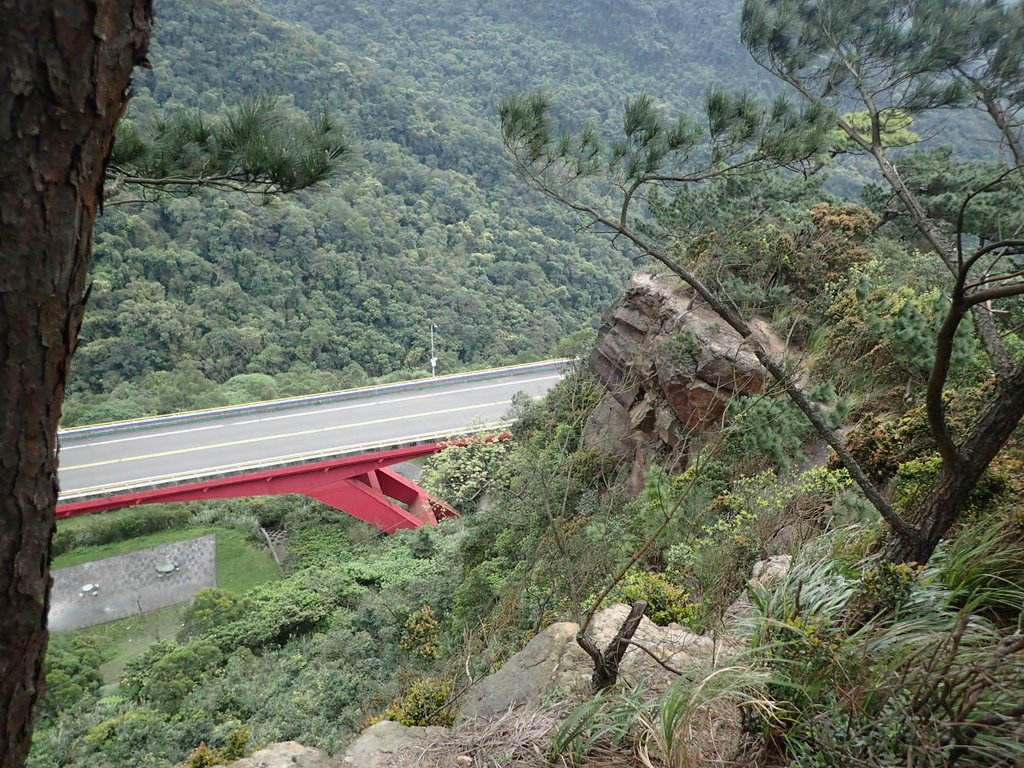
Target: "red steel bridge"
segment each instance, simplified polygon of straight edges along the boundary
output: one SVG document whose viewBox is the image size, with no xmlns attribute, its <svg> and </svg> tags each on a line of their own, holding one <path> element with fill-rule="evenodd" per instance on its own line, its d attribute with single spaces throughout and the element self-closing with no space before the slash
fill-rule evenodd
<svg viewBox="0 0 1024 768">
<path fill-rule="evenodd" d="M 334 393 L 71 429 L 60 433 L 60 480 L 62 492 L 57 509 L 58 519 L 145 504 L 302 493 L 387 532 L 430 525 L 459 513 L 392 469 L 394 465 L 441 451 L 453 436 L 502 428 L 515 396 L 539 397 L 561 378 L 565 361 L 556 360 Z"/>
<path fill-rule="evenodd" d="M 318 500 L 389 533 L 399 530 L 437 524 L 439 519 L 456 516 L 458 512 L 446 503 L 429 495 L 417 485 L 391 469 L 392 465 L 432 454 L 445 447 L 445 443 L 433 443 L 292 466 L 285 466 L 253 473 L 221 477 L 58 504 L 57 519 L 145 504 L 193 501 L 271 495 L 302 494 Z"/>
</svg>

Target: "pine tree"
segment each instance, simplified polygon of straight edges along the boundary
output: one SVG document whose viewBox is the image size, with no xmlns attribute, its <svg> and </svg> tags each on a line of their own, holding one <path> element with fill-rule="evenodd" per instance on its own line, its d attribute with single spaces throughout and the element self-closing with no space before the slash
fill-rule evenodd
<svg viewBox="0 0 1024 768">
<path fill-rule="evenodd" d="M 888 552 L 892 560 L 925 562 L 966 505 L 969 494 L 1024 415 L 1024 360 L 1009 351 L 990 307 L 993 301 L 1024 295 L 1024 274 L 1013 260 L 1024 253 L 1024 241 L 1015 232 L 1003 239 L 977 242 L 964 227 L 976 200 L 996 190 L 1020 202 L 1020 190 L 1009 183 L 1024 172 L 1020 165 L 1021 58 L 1024 54 L 1024 12 L 1020 3 L 931 0 L 895 3 L 885 0 L 748 0 L 744 6 L 742 38 L 757 61 L 793 89 L 804 104 L 800 110 L 781 98 L 762 106 L 751 98 L 710 90 L 702 117 L 663 118 L 648 97 L 633 98 L 626 105 L 622 139 L 606 143 L 589 128 L 574 134 L 556 129 L 548 101 L 542 96 L 513 97 L 502 103 L 501 116 L 505 146 L 530 183 L 612 235 L 624 238 L 674 272 L 749 344 L 764 367 L 812 423 L 895 534 Z M 872 158 L 902 210 L 950 273 L 947 313 L 935 338 L 927 392 L 929 426 L 943 465 L 929 489 L 912 509 L 899 514 L 864 472 L 806 395 L 792 372 L 763 345 L 728 295 L 712 287 L 680 256 L 680 246 L 652 220 L 644 203 L 651 190 L 699 185 L 716 178 L 782 167 L 810 173 L 830 140 L 838 151 L 855 151 Z M 978 185 L 960 189 L 955 217 L 948 205 L 929 208 L 892 160 L 890 141 L 901 141 L 906 119 L 940 108 L 984 109 L 998 130 L 1010 159 L 992 157 L 993 174 Z M 988 404 L 965 433 L 953 436 L 947 421 L 943 396 L 959 327 L 969 315 L 990 358 L 997 383 Z M 595 179 L 616 195 L 614 205 L 593 190 Z M 859 110 L 849 113 L 850 102 L 859 102 Z M 844 138 L 836 148 L 835 130 Z"/>
<path fill-rule="evenodd" d="M 211 117 L 197 111 L 184 110 L 141 126 L 125 120 L 119 127 L 106 174 L 105 200 L 107 205 L 140 202 L 158 195 L 182 195 L 200 188 L 211 188 L 266 196 L 297 191 L 327 179 L 350 154 L 350 148 L 338 126 L 326 113 L 307 123 L 292 119 L 279 102 L 271 98 L 248 100 L 237 107 Z M 124 199 L 121 194 L 137 190 L 141 198 Z"/>
</svg>

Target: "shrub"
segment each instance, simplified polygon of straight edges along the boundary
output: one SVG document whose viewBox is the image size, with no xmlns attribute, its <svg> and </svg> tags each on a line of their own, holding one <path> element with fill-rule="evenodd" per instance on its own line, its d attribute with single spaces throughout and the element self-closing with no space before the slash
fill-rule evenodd
<svg viewBox="0 0 1024 768">
<path fill-rule="evenodd" d="M 454 721 L 454 711 L 451 700 L 452 686 L 451 681 L 432 678 L 424 678 L 413 682 L 407 693 L 389 707 L 383 714 L 383 719 L 396 721 L 408 726 L 450 726 Z"/>
<path fill-rule="evenodd" d="M 814 432 L 811 423 L 792 401 L 783 397 L 769 398 L 762 396 L 733 398 L 728 407 L 728 414 L 731 422 L 725 451 L 738 459 L 752 455 L 764 456 L 778 469 L 786 469 L 795 461 L 801 461 L 805 458 L 802 449 L 803 444 Z M 852 400 L 846 397 L 839 397 L 831 384 L 826 383 L 816 387 L 808 393 L 809 399 L 817 403 L 819 412 L 830 428 L 838 428 L 852 406 Z"/>
<path fill-rule="evenodd" d="M 140 692 L 141 698 L 153 704 L 157 709 L 172 714 L 177 713 L 186 696 L 198 687 L 204 677 L 219 667 L 223 660 L 223 654 L 213 643 L 195 640 L 184 646 L 178 647 L 166 654 L 154 664 Z"/>
<path fill-rule="evenodd" d="M 227 738 L 227 743 L 221 747 L 212 747 L 203 742 L 190 753 L 184 764 L 183 768 L 211 768 L 215 766 L 226 765 L 242 758 L 248 754 L 252 739 L 251 733 L 245 728 L 238 728 L 231 731 Z"/>
<path fill-rule="evenodd" d="M 851 482 L 846 472 L 816 468 L 783 481 L 770 471 L 734 480 L 732 488 L 717 495 L 705 522 L 694 521 L 682 540 L 670 547 L 665 554 L 666 568 L 674 580 L 688 591 L 697 608 L 690 624 L 701 631 L 720 616 L 745 587 L 753 563 L 767 555 L 767 540 L 783 525 L 812 522 L 850 486 Z"/>
<path fill-rule="evenodd" d="M 58 526 L 53 542 L 52 555 L 56 557 L 81 547 L 108 544 L 135 538 L 165 530 L 185 527 L 191 523 L 191 511 L 180 505 L 155 505 L 124 510 L 93 517 L 78 527 Z"/>
<path fill-rule="evenodd" d="M 165 714 L 140 707 L 104 720 L 88 729 L 83 738 L 84 745 L 102 759 L 94 762 L 84 757 L 83 762 L 111 766 L 140 765 L 139 756 L 145 756 L 145 766 L 170 765 L 180 758 L 176 741 L 176 727 Z"/>
<path fill-rule="evenodd" d="M 177 638 L 182 642 L 205 634 L 217 627 L 242 618 L 249 609 L 248 602 L 245 597 L 226 589 L 216 588 L 208 588 L 199 591 L 182 615 L 182 626 Z"/>
<path fill-rule="evenodd" d="M 411 613 L 405 623 L 403 636 L 400 644 L 401 650 L 410 651 L 423 660 L 434 660 L 440 658 L 440 648 L 441 636 L 439 623 L 435 617 L 432 608 L 428 605 L 424 605 Z"/>
<path fill-rule="evenodd" d="M 180 646 L 176 643 L 169 641 L 159 641 L 147 647 L 142 653 L 126 662 L 119 685 L 120 691 L 125 698 L 135 701 L 140 699 L 141 692 L 148 682 L 150 674 L 154 665 L 165 656 L 177 650 Z"/>
<path fill-rule="evenodd" d="M 636 570 L 629 573 L 609 594 L 608 603 L 620 602 L 632 605 L 639 600 L 647 601 L 646 616 L 655 623 L 662 626 L 671 623 L 686 623 L 694 617 L 695 607 L 690 601 L 687 593 L 669 581 L 663 574 L 640 570 Z"/>
<path fill-rule="evenodd" d="M 941 460 L 937 455 L 908 460 L 899 466 L 895 477 L 893 497 L 898 509 L 910 509 L 931 485 L 941 468 Z M 976 511 L 985 507 L 1004 488 L 1005 482 L 987 470 L 972 491 L 968 499 L 968 511 Z"/>
<path fill-rule="evenodd" d="M 46 657 L 46 694 L 40 703 L 39 712 L 42 719 L 54 718 L 61 712 L 72 708 L 83 702 L 91 701 L 96 697 L 102 684 L 100 669 L 103 658 L 97 641 L 93 638 L 81 635 L 72 636 L 58 635 L 51 638 Z"/>
<path fill-rule="evenodd" d="M 503 462 L 511 449 L 511 442 L 494 435 L 478 435 L 451 445 L 428 459 L 419 482 L 430 492 L 463 512 L 475 511 L 479 502 L 488 489 L 500 481 Z"/>
<path fill-rule="evenodd" d="M 930 562 L 919 570 L 867 560 L 850 569 L 825 547 L 795 565 L 787 575 L 765 589 L 754 589 L 753 660 L 771 671 L 777 680 L 771 688 L 776 705 L 773 717 L 758 719 L 767 743 L 782 747 L 789 766 L 855 765 L 876 768 L 894 765 L 982 767 L 1022 763 L 1020 702 L 1024 699 L 1024 641 L 1019 633 L 1024 586 L 1019 564 L 1020 540 L 1007 555 L 1008 529 L 994 537 L 984 529 L 940 546 Z M 883 600 L 891 608 L 865 622 L 850 622 L 847 615 L 852 597 L 868 593 Z M 998 572 L 999 601 L 976 589 L 979 575 Z M 1013 605 L 1013 613 L 992 612 Z"/>
<path fill-rule="evenodd" d="M 351 607 L 364 590 L 346 569 L 304 569 L 282 581 L 262 584 L 247 592 L 245 596 L 248 606 L 244 614 L 235 620 L 215 626 L 200 637 L 228 653 L 241 646 L 255 650 L 284 643 L 292 637 L 308 633 L 322 626 L 338 608 Z"/>
</svg>

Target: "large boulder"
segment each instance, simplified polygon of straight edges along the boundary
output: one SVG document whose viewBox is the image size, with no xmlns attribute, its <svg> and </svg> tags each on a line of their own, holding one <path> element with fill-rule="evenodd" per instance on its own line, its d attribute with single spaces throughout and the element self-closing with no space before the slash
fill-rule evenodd
<svg viewBox="0 0 1024 768">
<path fill-rule="evenodd" d="M 467 691 L 462 700 L 456 721 L 457 725 L 470 719 L 495 717 L 510 709 L 525 704 L 542 702 L 579 668 L 581 651 L 574 640 L 578 625 L 568 622 L 560 622 L 551 625 L 539 633 L 520 651 L 507 660 L 499 670 L 478 682 Z"/>
<path fill-rule="evenodd" d="M 496 717 L 509 710 L 524 705 L 540 705 L 549 700 L 583 699 L 591 694 L 592 661 L 576 642 L 579 625 L 567 621 L 551 625 L 531 640 L 523 650 L 513 656 L 495 673 L 477 683 L 466 693 L 458 712 L 457 725 L 471 719 Z M 651 692 L 663 689 L 675 676 L 669 669 L 679 670 L 695 664 L 703 665 L 713 657 L 714 642 L 675 623 L 661 627 L 643 618 L 620 665 L 620 678 L 629 684 L 644 681 Z M 595 614 L 588 634 L 602 650 L 610 644 L 629 614 L 629 606 L 613 605 Z"/>
<path fill-rule="evenodd" d="M 289 741 L 269 745 L 247 757 L 233 763 L 227 768 L 339 768 L 339 763 L 331 758 L 321 750 L 304 746 L 294 741 Z"/>
<path fill-rule="evenodd" d="M 397 768 L 401 766 L 419 765 L 418 756 L 426 746 L 444 738 L 448 734 L 448 729 L 439 727 L 409 727 L 393 721 L 381 721 L 363 731 L 345 752 L 341 764 L 345 768 Z"/>
<path fill-rule="evenodd" d="M 657 456 L 682 469 L 690 449 L 701 434 L 721 424 L 729 400 L 737 394 L 752 395 L 764 389 L 767 375 L 747 342 L 707 306 L 685 289 L 676 277 L 636 273 L 623 294 L 608 311 L 587 365 L 609 393 L 591 418 L 584 433 L 587 446 L 625 458 L 636 458 L 641 465 Z M 782 357 L 786 346 L 763 320 L 757 318 L 749 323 L 759 342 L 778 358 Z"/>
</svg>

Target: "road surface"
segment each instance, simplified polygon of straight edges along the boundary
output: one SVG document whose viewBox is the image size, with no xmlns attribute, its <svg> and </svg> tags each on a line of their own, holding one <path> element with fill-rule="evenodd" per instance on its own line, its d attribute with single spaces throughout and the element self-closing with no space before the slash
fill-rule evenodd
<svg viewBox="0 0 1024 768">
<path fill-rule="evenodd" d="M 452 432 L 471 424 L 500 422 L 509 414 L 512 398 L 519 391 L 536 398 L 546 392 L 562 377 L 556 370 L 524 372 L 504 378 L 452 383 L 434 388 L 373 395 L 352 400 L 215 418 L 102 435 L 63 437 L 61 441 L 59 478 L 62 495 L 110 485 L 159 483 L 163 478 L 216 473 L 241 464 L 282 461 L 310 452 L 341 453 L 371 443 L 398 444 L 420 435 Z"/>
</svg>

